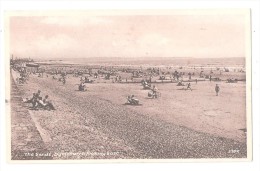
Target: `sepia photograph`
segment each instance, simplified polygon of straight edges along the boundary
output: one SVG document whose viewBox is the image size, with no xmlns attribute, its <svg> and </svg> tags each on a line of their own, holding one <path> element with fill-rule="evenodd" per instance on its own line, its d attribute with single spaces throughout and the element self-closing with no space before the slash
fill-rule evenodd
<svg viewBox="0 0 260 171">
<path fill-rule="evenodd" d="M 251 68 L 250 9 L 206 9 L 196 10 L 176 9 L 174 10 L 105 10 L 63 11 L 14 11 L 5 14 L 6 43 L 7 47 L 5 59 L 6 63 L 6 92 L 8 143 L 9 158 L 12 162 L 19 161 L 109 161 L 169 161 L 186 161 L 190 159 L 220 161 L 252 161 L 251 100 Z"/>
</svg>

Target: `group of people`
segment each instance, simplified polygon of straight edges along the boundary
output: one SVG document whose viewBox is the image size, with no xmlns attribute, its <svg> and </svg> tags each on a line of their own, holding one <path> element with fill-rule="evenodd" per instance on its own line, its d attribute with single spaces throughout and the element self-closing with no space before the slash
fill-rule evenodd
<svg viewBox="0 0 260 171">
<path fill-rule="evenodd" d="M 145 80 L 142 80 L 141 83 L 142 84 L 144 89 L 151 89 L 151 84 L 147 84 L 149 83 Z"/>
<path fill-rule="evenodd" d="M 80 77 L 80 82 L 88 83 L 92 83 L 93 81 L 94 80 L 90 80 L 88 76 L 86 76 L 82 77 L 84 76 Z"/>
<path fill-rule="evenodd" d="M 27 83 L 28 77 L 29 79 L 29 74 L 25 72 L 27 71 L 22 70 L 19 75 L 20 76 L 16 78 L 16 80 L 18 84 L 22 84 Z"/>
<path fill-rule="evenodd" d="M 219 94 L 220 88 L 218 84 L 216 84 L 215 87 L 216 96 L 220 95 Z M 190 90 L 192 91 L 191 87 L 191 83 L 189 83 L 188 82 L 187 87 L 185 90 L 191 89 Z"/>
<path fill-rule="evenodd" d="M 220 88 L 218 84 L 216 84 L 215 87 L 216 96 L 220 95 L 219 94 Z M 187 88 L 184 90 L 188 90 L 188 89 L 192 91 L 191 87 L 191 83 L 190 82 L 187 84 Z"/>
<path fill-rule="evenodd" d="M 47 94 L 43 99 L 41 96 L 41 91 L 39 90 L 38 89 L 37 93 L 33 93 L 33 97 L 31 98 L 27 98 L 23 99 L 23 102 L 26 103 L 31 103 L 32 105 L 32 109 L 36 110 L 40 108 L 50 110 L 55 110 L 53 103 L 49 100 L 49 96 Z"/>
<path fill-rule="evenodd" d="M 132 96 L 127 96 L 127 100 L 129 104 L 136 105 L 140 104 L 139 103 L 139 100 L 137 98 L 136 99 L 134 95 L 130 95 Z"/>
</svg>

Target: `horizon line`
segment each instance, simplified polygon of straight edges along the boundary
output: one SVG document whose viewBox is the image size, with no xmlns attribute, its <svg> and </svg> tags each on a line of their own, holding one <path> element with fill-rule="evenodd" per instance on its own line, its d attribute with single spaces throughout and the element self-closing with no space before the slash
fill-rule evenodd
<svg viewBox="0 0 260 171">
<path fill-rule="evenodd" d="M 20 57 L 14 56 L 14 58 L 27 59 L 25 58 L 36 59 L 40 59 L 44 60 L 45 59 L 49 60 L 62 59 L 92 59 L 96 58 L 107 59 L 111 58 L 114 59 L 112 58 L 129 59 L 139 59 L 143 58 L 142 59 L 146 58 L 149 59 L 168 58 L 168 59 L 170 58 L 175 59 L 173 58 L 180 59 L 186 59 L 184 58 L 191 59 L 189 58 L 196 59 L 219 59 L 236 58 L 247 58 L 245 57 L 240 56 L 238 57 L 158 57 L 160 56 L 156 57 L 157 56 L 149 57 L 140 57 L 142 56 L 136 57 L 121 57 L 117 56 L 109 57 L 104 56 L 98 57 L 49 57 L 45 58 L 41 57 Z"/>
</svg>

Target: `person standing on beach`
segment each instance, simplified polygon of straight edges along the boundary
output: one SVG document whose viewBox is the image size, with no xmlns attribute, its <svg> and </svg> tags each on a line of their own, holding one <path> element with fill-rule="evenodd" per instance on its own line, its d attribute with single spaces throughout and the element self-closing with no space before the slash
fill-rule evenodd
<svg viewBox="0 0 260 171">
<path fill-rule="evenodd" d="M 191 80 L 191 73 L 189 71 L 188 76 L 189 76 L 189 80 Z"/>
<path fill-rule="evenodd" d="M 216 95 L 217 97 L 219 92 L 220 90 L 220 88 L 217 83 L 215 87 Z"/>
<path fill-rule="evenodd" d="M 152 76 L 150 76 L 149 79 L 149 83 L 153 82 L 152 81 Z"/>
<path fill-rule="evenodd" d="M 152 90 L 153 95 L 153 99 L 154 97 L 157 98 L 157 92 L 158 90 L 156 86 L 154 84 Z"/>
</svg>

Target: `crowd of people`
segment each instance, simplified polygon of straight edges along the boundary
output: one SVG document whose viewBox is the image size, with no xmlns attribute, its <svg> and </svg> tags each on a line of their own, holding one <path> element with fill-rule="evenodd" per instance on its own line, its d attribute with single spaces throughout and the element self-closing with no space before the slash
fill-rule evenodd
<svg viewBox="0 0 260 171">
<path fill-rule="evenodd" d="M 160 79 L 167 79 L 166 74 L 171 74 L 171 79 L 176 80 L 178 81 L 177 86 L 186 86 L 185 90 L 191 90 L 192 92 L 191 83 L 189 82 L 186 84 L 183 83 L 183 76 L 186 74 L 183 72 L 178 72 L 176 69 L 173 73 L 169 73 L 163 72 L 158 68 L 152 68 L 152 69 L 145 71 L 141 70 L 135 71 L 126 70 L 123 72 L 127 72 L 132 73 L 131 81 L 132 80 L 133 81 L 134 76 L 144 75 L 148 76 L 148 79 L 144 79 L 141 81 L 141 85 L 142 83 L 144 89 L 149 89 L 148 96 L 152 98 L 156 98 L 160 97 L 160 93 L 155 85 L 151 85 L 152 81 L 152 77 L 157 76 L 155 75 L 160 76 Z M 26 103 L 31 103 L 32 105 L 32 109 L 36 110 L 40 108 L 51 110 L 55 110 L 54 106 L 51 101 L 50 103 L 49 97 L 47 94 L 43 99 L 40 95 L 41 91 L 39 90 L 37 93 L 33 93 L 33 97 L 24 99 L 25 104 Z M 105 74 L 105 78 L 103 79 L 111 79 L 110 76 L 114 74 L 115 78 L 112 78 L 112 82 L 121 82 L 123 78 L 119 75 L 113 70 L 113 72 L 108 69 L 104 68 L 101 69 L 103 70 L 99 70 L 94 74 L 94 78 L 98 78 L 100 73 L 101 75 Z M 57 71 L 51 74 L 53 79 L 56 79 L 64 84 L 66 83 L 66 77 L 67 73 L 65 72 L 58 72 L 57 73 L 58 69 L 55 70 Z M 81 83 L 79 85 L 79 91 L 85 91 L 85 87 L 86 87 L 85 83 L 90 83 L 95 80 L 90 80 L 88 76 L 84 76 L 82 72 L 80 79 Z M 133 97 L 135 96 L 133 95 L 127 97 L 128 101 L 129 102 L 133 104 L 137 104 Z M 26 74 L 27 73 L 23 70 L 18 70 L 20 73 L 20 77 L 25 80 Z M 220 87 L 217 83 L 215 87 L 216 96 L 218 96 L 220 91 Z M 188 72 L 187 77 L 188 75 L 188 82 L 189 80 L 190 82 L 193 75 L 194 77 L 194 73 Z M 43 73 L 39 73 L 38 77 L 43 77 Z M 212 79 L 211 75 L 210 74 L 209 78 L 210 82 Z M 199 79 L 195 79 L 196 85 Z M 72 73 L 81 73 L 75 71 Z M 200 77 L 202 76 L 203 72 L 201 72 Z M 48 75 L 46 72 L 46 76 L 48 77 Z M 90 72 L 88 73 L 92 73 L 92 71 Z M 126 81 L 127 83 L 127 78 Z"/>
</svg>

